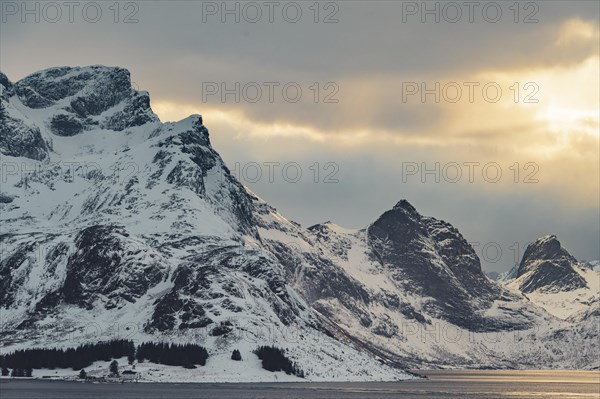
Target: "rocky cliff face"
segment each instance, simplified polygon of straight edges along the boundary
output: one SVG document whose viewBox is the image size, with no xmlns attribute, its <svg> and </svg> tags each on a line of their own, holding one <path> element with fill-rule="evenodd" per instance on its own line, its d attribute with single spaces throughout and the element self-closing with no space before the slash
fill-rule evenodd
<svg viewBox="0 0 600 399">
<path fill-rule="evenodd" d="M 59 136 L 70 136 L 97 128 L 121 131 L 129 127 L 140 126 L 149 122 L 155 122 L 159 119 L 151 112 L 148 93 L 135 91 L 131 88 L 130 73 L 125 69 L 94 66 L 86 68 L 72 68 L 68 67 L 54 68 L 33 74 L 14 84 L 14 91 L 23 104 L 32 109 L 46 109 L 50 107 L 55 109 L 49 120 L 51 132 Z M 113 111 L 105 114 L 109 110 Z"/>
<path fill-rule="evenodd" d="M 489 283 L 482 272 L 480 262 L 473 249 L 456 229 L 446 222 L 422 216 L 406 201 L 401 201 L 392 209 L 384 213 L 380 218 L 367 228 L 367 241 L 374 257 L 389 271 L 394 283 L 401 291 L 431 298 L 426 309 L 427 313 L 440 317 L 458 326 L 474 330 L 485 330 L 493 327 L 494 322 L 487 326 L 488 321 L 475 316 L 478 309 L 489 307 L 494 299 L 502 295 L 495 285 Z"/>
<path fill-rule="evenodd" d="M 556 236 L 546 236 L 538 239 L 527 247 L 522 260 L 519 266 L 516 278 L 520 280 L 519 288 L 522 292 L 529 293 L 536 291 L 552 291 L 556 292 L 563 291 L 570 291 L 582 288 L 587 288 L 587 284 L 584 278 L 577 272 L 575 268 L 578 262 L 569 252 L 562 247 Z"/>
<path fill-rule="evenodd" d="M 21 156 L 37 160 L 44 160 L 47 156 L 48 150 L 46 142 L 43 140 L 39 128 L 26 123 L 26 118 L 16 109 L 9 102 L 10 98 L 14 96 L 15 92 L 15 87 L 1 71 L 0 74 L 0 150 L 2 154 L 17 157 Z"/>
<path fill-rule="evenodd" d="M 526 295 L 528 299 L 557 317 L 568 320 L 582 320 L 588 318 L 594 322 L 598 322 L 597 313 L 600 296 L 600 271 L 593 267 L 593 263 L 579 262 L 563 247 L 556 236 L 550 235 L 539 238 L 527 247 L 522 260 L 511 277 L 503 281 L 506 286 Z"/>
<path fill-rule="evenodd" d="M 73 335 L 82 340 L 90 329 L 98 333 L 93 339 L 119 337 L 143 340 L 200 341 L 216 356 L 229 356 L 233 347 L 248 353 L 261 343 L 283 345 L 311 379 L 357 379 L 402 378 L 403 374 L 374 360 L 401 367 L 464 366 L 543 367 L 585 367 L 597 360 L 598 344 L 591 333 L 593 312 L 571 320 L 559 320 L 515 291 L 496 284 L 484 277 L 475 252 L 456 228 L 445 222 L 421 215 L 409 202 L 401 201 L 364 229 L 350 230 L 328 223 L 305 228 L 288 220 L 234 178 L 212 146 L 201 116 L 195 115 L 175 123 L 161 123 L 151 111 L 148 94 L 132 90 L 127 70 L 96 66 L 83 68 L 53 68 L 32 75 L 14 84 L 0 74 L 3 128 L 0 144 L 4 180 L 0 189 L 1 230 L 0 291 L 3 351 L 35 345 L 73 345 Z M 528 253 L 521 277 L 531 276 L 539 261 L 570 260 L 552 245 Z M 569 286 L 580 284 L 573 275 Z M 586 334 L 577 327 L 586 323 Z"/>
</svg>

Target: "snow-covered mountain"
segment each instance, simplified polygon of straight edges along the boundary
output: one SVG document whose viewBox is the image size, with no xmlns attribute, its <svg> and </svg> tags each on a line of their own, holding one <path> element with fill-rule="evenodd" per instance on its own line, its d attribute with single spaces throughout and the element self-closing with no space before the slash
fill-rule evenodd
<svg viewBox="0 0 600 399">
<path fill-rule="evenodd" d="M 198 114 L 175 123 L 161 123 L 151 109 L 148 93 L 132 90 L 128 70 L 94 66 L 82 68 L 52 68 L 32 75 L 14 84 L 1 74 L 0 150 L 2 154 L 0 300 L 3 353 L 32 346 L 72 346 L 77 343 L 108 338 L 203 343 L 211 354 L 204 374 L 215 380 L 248 380 L 266 378 L 258 363 L 247 363 L 242 371 L 231 376 L 226 365 L 232 349 L 240 349 L 244 359 L 259 345 L 274 344 L 288 349 L 288 354 L 311 380 L 359 380 L 408 378 L 407 374 L 381 363 L 403 367 L 595 367 L 598 362 L 598 311 L 562 320 L 527 298 L 531 293 L 498 285 L 484 276 L 476 253 L 458 231 L 446 222 L 420 215 L 408 201 L 401 201 L 364 229 L 348 230 L 329 222 L 307 228 L 288 220 L 234 178 L 210 143 L 208 131 Z M 522 276 L 536 272 L 527 262 Z M 536 278 L 524 286 L 540 288 Z M 570 275 L 573 288 L 580 283 L 575 275 Z"/>
<path fill-rule="evenodd" d="M 596 367 L 598 359 L 598 317 L 591 315 L 576 321 L 560 320 L 532 302 L 519 292 L 508 289 L 489 280 L 482 272 L 479 260 L 473 249 L 456 229 L 446 222 L 420 215 L 407 201 L 401 201 L 365 229 L 348 230 L 330 223 L 310 227 L 307 231 L 281 217 L 271 209 L 263 212 L 263 222 L 259 232 L 262 240 L 286 267 L 288 280 L 303 296 L 322 320 L 338 339 L 355 344 L 391 363 L 407 367 Z"/>
<path fill-rule="evenodd" d="M 600 309 L 600 271 L 594 267 L 595 262 L 579 262 L 561 245 L 556 236 L 549 235 L 540 238 L 528 246 L 513 278 L 507 281 L 507 286 L 522 293 L 533 302 L 555 316 L 562 319 L 577 319 L 580 313 L 585 314 L 596 308 Z"/>
<path fill-rule="evenodd" d="M 232 349 L 240 349 L 244 358 L 254 358 L 250 351 L 263 344 L 276 344 L 289 350 L 289 356 L 302 367 L 308 379 L 392 379 L 409 377 L 400 371 L 389 369 L 370 357 L 331 338 L 300 296 L 285 282 L 283 268 L 272 255 L 258 250 L 259 237 L 254 214 L 253 198 L 234 178 L 210 144 L 208 132 L 198 114 L 176 123 L 161 123 L 150 108 L 148 93 L 133 91 L 128 70 L 95 66 L 84 68 L 53 68 L 32 75 L 12 85 L 2 74 L 2 209 L 0 288 L 3 352 L 22 347 L 41 346 L 71 346 L 91 340 L 116 338 L 200 342 L 210 349 L 213 365 L 229 359 Z M 243 374 L 231 378 L 220 368 L 220 380 L 251 380 L 265 371 L 247 364 Z"/>
</svg>

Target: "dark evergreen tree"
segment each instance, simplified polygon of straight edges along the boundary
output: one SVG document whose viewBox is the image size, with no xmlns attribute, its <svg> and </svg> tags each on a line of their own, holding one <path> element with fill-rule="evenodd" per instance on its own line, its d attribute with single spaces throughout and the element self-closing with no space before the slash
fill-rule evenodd
<svg viewBox="0 0 600 399">
<path fill-rule="evenodd" d="M 21 368 L 14 368 L 11 373 L 11 377 L 23 377 L 25 374 L 24 370 Z"/>
<path fill-rule="evenodd" d="M 87 371 L 86 373 L 85 369 L 81 369 L 79 373 L 79 378 L 82 379 L 86 379 L 87 377 Z"/>
<path fill-rule="evenodd" d="M 283 350 L 280 348 L 272 346 L 262 346 L 253 351 L 262 361 L 262 367 L 267 370 L 272 371 L 283 371 L 289 374 L 293 374 L 299 376 L 304 374 L 301 370 L 286 357 Z"/>
<path fill-rule="evenodd" d="M 4 356 L 0 356 L 0 361 L 1 375 L 4 376 L 8 376 L 10 372 L 6 366 L 6 361 Z"/>
<path fill-rule="evenodd" d="M 236 350 L 233 350 L 231 357 L 232 360 L 237 361 L 241 361 L 242 359 L 241 354 L 239 350 L 235 349 Z"/>
<path fill-rule="evenodd" d="M 25 377 L 32 377 L 32 369 L 31 367 L 27 367 L 25 370 Z"/>
<path fill-rule="evenodd" d="M 118 376 L 119 374 L 118 366 L 118 362 L 115 360 L 113 360 L 110 364 L 109 369 L 111 373 L 112 374 Z"/>
<path fill-rule="evenodd" d="M 137 347 L 136 358 L 140 363 L 145 359 L 153 363 L 189 367 L 195 365 L 205 365 L 208 354 L 207 350 L 201 346 L 193 344 L 185 344 L 181 345 L 177 344 L 157 343 L 143 343 Z"/>
</svg>

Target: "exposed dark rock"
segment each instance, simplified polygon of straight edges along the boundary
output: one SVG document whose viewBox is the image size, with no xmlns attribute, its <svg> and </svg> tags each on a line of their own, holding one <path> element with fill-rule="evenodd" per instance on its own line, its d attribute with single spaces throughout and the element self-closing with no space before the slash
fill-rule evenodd
<svg viewBox="0 0 600 399">
<path fill-rule="evenodd" d="M 399 329 L 397 325 L 391 320 L 389 316 L 385 315 L 385 317 L 381 318 L 377 323 L 372 329 L 375 334 L 388 338 L 390 338 L 398 334 Z"/>
<path fill-rule="evenodd" d="M 0 307 L 7 308 L 13 304 L 16 294 L 22 285 L 27 275 L 22 268 L 27 268 L 30 263 L 30 258 L 37 244 L 32 242 L 19 245 L 14 252 L 8 256 L 0 258 Z M 18 269 L 22 269 L 20 273 L 17 272 Z"/>
<path fill-rule="evenodd" d="M 117 112 L 106 120 L 102 125 L 104 128 L 117 131 L 121 131 L 131 127 L 141 126 L 147 123 L 158 121 L 158 118 L 155 116 L 150 107 L 150 100 L 149 96 L 145 91 L 134 95 L 128 100 L 122 111 Z"/>
<path fill-rule="evenodd" d="M 222 322 L 211 330 L 210 335 L 215 336 L 221 336 L 226 335 L 232 332 L 233 330 L 233 324 L 229 321 L 225 321 L 223 322 Z"/>
<path fill-rule="evenodd" d="M 176 292 L 172 291 L 155 302 L 153 314 L 150 322 L 145 331 L 151 331 L 155 329 L 159 331 L 163 331 L 172 330 L 176 324 L 176 314 L 183 306 L 183 301 L 178 296 Z"/>
<path fill-rule="evenodd" d="M 4 204 L 8 204 L 14 201 L 14 197 L 0 193 L 0 203 Z"/>
<path fill-rule="evenodd" d="M 4 73 L 0 71 L 0 98 L 6 100 L 11 96 L 14 94 L 14 86 L 12 83 Z"/>
<path fill-rule="evenodd" d="M 52 119 L 50 126 L 53 133 L 60 136 L 73 136 L 79 133 L 83 130 L 84 126 L 79 119 L 72 115 L 64 114 L 58 114 L 60 115 L 55 115 Z"/>
<path fill-rule="evenodd" d="M 48 148 L 46 142 L 44 141 L 38 128 L 29 126 L 19 119 L 9 116 L 5 110 L 6 103 L 3 98 L 0 102 L 0 153 L 9 156 L 20 157 L 24 157 L 36 160 L 44 160 L 48 155 Z"/>
<path fill-rule="evenodd" d="M 97 79 L 97 76 L 87 73 L 66 76 L 76 68 L 64 67 L 57 68 L 53 68 L 30 75 L 15 84 L 16 93 L 26 106 L 33 108 L 42 108 L 47 107 L 64 98 L 74 95 L 84 88 L 87 82 L 91 80 Z"/>
<path fill-rule="evenodd" d="M 443 318 L 459 326 L 476 330 L 484 330 L 495 327 L 488 325 L 488 321 L 477 316 L 479 309 L 486 309 L 499 294 L 499 288 L 489 282 L 482 272 L 480 262 L 473 249 L 457 230 L 448 223 L 431 218 L 421 216 L 411 204 L 404 200 L 398 203 L 393 209 L 386 212 L 368 228 L 367 232 L 374 257 L 380 261 L 384 267 L 390 270 L 400 289 L 418 295 L 432 298 L 425 308 L 431 316 Z"/>
<path fill-rule="evenodd" d="M 587 283 L 583 278 L 574 268 L 578 261 L 565 249 L 561 245 L 556 236 L 547 236 L 538 239 L 527 247 L 517 273 L 517 278 L 523 277 L 519 287 L 522 292 L 528 293 L 539 290 L 556 292 L 563 291 L 570 291 L 581 288 L 587 287 Z"/>
<path fill-rule="evenodd" d="M 116 300 L 122 299 L 131 302 L 143 295 L 151 287 L 161 281 L 163 274 L 161 266 L 156 264 L 138 264 L 134 257 L 130 259 L 132 253 L 128 253 L 126 238 L 122 233 L 120 228 L 113 226 L 93 226 L 84 229 L 78 236 L 76 242 L 76 252 L 69 257 L 64 285 L 64 298 L 66 302 L 86 307 L 91 306 L 91 302 L 101 294 Z"/>
</svg>

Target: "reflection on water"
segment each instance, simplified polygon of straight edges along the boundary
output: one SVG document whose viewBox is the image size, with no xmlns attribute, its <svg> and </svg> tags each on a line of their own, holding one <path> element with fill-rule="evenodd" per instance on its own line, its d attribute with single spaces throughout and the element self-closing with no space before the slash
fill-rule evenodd
<svg viewBox="0 0 600 399">
<path fill-rule="evenodd" d="M 428 380 L 380 383 L 289 383 L 273 384 L 269 383 L 257 384 L 159 384 L 147 383 L 133 384 L 100 384 L 39 380 L 1 380 L 0 385 L 0 399 L 24 399 L 47 398 L 51 399 L 92 398 L 129 398 L 152 399 L 157 398 L 182 399 L 215 398 L 223 399 L 244 398 L 250 399 L 269 398 L 309 399 L 340 398 L 369 399 L 395 398 L 446 399 L 451 398 L 474 399 L 529 399 L 552 398 L 563 399 L 600 398 L 600 371 L 511 371 L 501 370 L 471 371 L 438 370 L 419 372 L 428 376 Z"/>
<path fill-rule="evenodd" d="M 452 380 L 453 381 L 493 381 L 498 382 L 502 381 L 544 383 L 544 382 L 557 383 L 583 383 L 598 384 L 600 375 L 600 370 L 592 371 L 552 370 L 431 370 L 427 371 L 417 371 L 418 373 L 427 375 L 431 380 L 440 381 Z"/>
<path fill-rule="evenodd" d="M 600 398 L 600 371 L 539 370 L 438 370 L 421 372 L 429 377 L 429 382 L 444 387 L 450 388 L 450 392 L 454 393 L 457 386 L 465 392 L 465 397 L 470 398 L 479 396 L 485 398 L 563 398 Z M 438 396 L 430 396 L 434 399 Z"/>
</svg>

